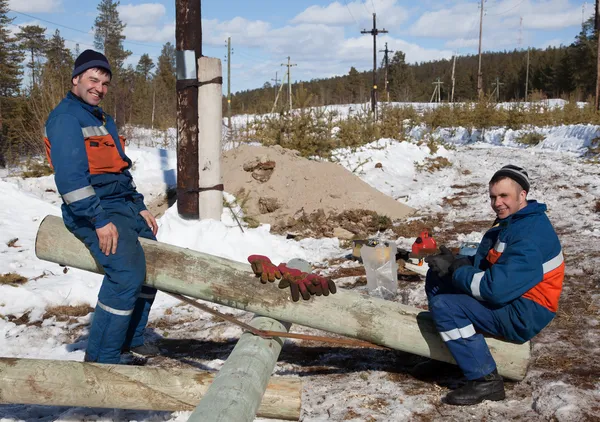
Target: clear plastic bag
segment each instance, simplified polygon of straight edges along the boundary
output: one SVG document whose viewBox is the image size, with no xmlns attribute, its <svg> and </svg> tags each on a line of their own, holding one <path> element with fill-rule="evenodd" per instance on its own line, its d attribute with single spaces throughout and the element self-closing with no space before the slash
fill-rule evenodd
<svg viewBox="0 0 600 422">
<path fill-rule="evenodd" d="M 382 242 L 374 246 L 363 245 L 360 251 L 366 272 L 367 284 L 367 289 L 370 295 L 380 297 L 384 299 L 392 299 L 396 296 L 398 287 L 397 274 L 398 269 L 396 259 L 397 245 L 393 242 L 386 244 Z"/>
</svg>

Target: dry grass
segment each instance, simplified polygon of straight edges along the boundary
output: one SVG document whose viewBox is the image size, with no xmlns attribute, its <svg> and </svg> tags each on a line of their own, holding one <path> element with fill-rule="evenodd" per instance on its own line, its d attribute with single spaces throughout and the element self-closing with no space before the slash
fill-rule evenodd
<svg viewBox="0 0 600 422">
<path fill-rule="evenodd" d="M 95 310 L 88 304 L 81 304 L 83 305 L 69 306 L 56 306 L 48 308 L 47 309 L 42 319 L 47 319 L 55 317 L 57 321 L 68 321 L 74 318 L 86 316 Z"/>
<path fill-rule="evenodd" d="M 430 173 L 434 173 L 435 171 L 439 171 L 444 168 L 453 166 L 452 164 L 447 158 L 443 157 L 436 157 L 432 158 L 430 157 L 426 157 L 423 164 L 415 163 L 415 171 L 420 172 L 426 171 Z"/>
<path fill-rule="evenodd" d="M 348 268 L 339 268 L 334 271 L 330 276 L 330 278 L 335 279 L 346 277 L 359 276 L 364 276 L 366 273 L 365 268 L 362 266 L 358 267 Z"/>
<path fill-rule="evenodd" d="M 14 238 L 12 239 L 11 239 L 5 244 L 9 247 L 16 247 L 14 248 L 20 247 L 20 246 L 16 244 L 19 239 L 18 238 Z"/>
<path fill-rule="evenodd" d="M 409 222 L 403 222 L 397 223 L 392 227 L 392 231 L 399 237 L 412 238 L 416 238 L 423 230 L 427 230 L 431 235 L 433 227 L 439 226 L 442 221 L 442 214 L 437 215 L 433 216 L 422 219 L 417 220 L 413 220 Z"/>
<path fill-rule="evenodd" d="M 13 285 L 13 286 L 25 284 L 28 280 L 27 278 L 16 273 L 7 273 L 5 274 L 1 274 L 0 277 L 0 284 L 3 285 Z"/>
<path fill-rule="evenodd" d="M 44 163 L 35 162 L 31 162 L 27 164 L 27 170 L 22 173 L 22 178 L 34 178 L 46 176 L 53 174 L 53 170 L 48 164 Z"/>
</svg>

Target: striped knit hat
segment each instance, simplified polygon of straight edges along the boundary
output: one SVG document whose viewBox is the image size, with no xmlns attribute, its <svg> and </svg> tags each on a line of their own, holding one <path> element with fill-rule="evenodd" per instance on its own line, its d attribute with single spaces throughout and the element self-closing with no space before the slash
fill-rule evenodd
<svg viewBox="0 0 600 422">
<path fill-rule="evenodd" d="M 518 166 L 509 164 L 503 167 L 495 173 L 490 181 L 490 184 L 496 183 L 499 180 L 504 177 L 510 178 L 519 184 L 525 191 L 529 192 L 530 188 L 530 184 L 528 174 L 526 170 Z"/>
</svg>

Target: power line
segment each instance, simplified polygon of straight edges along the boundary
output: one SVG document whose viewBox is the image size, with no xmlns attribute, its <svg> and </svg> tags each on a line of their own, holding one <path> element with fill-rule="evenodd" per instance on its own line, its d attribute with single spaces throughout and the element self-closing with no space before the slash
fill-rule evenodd
<svg viewBox="0 0 600 422">
<path fill-rule="evenodd" d="M 352 18 L 359 27 L 360 27 L 360 25 L 353 15 L 351 11 L 347 2 L 347 0 L 344 0 L 344 2 L 348 11 Z"/>
<path fill-rule="evenodd" d="M 64 25 L 54 22 L 41 18 L 31 15 L 25 13 L 19 12 L 9 9 L 10 12 L 18 14 L 34 19 L 67 29 L 78 32 L 88 35 L 93 35 L 92 33 L 75 28 Z M 158 48 L 162 48 L 162 45 L 137 42 L 124 40 L 123 42 L 129 44 L 137 45 L 141 46 Z"/>
<path fill-rule="evenodd" d="M 374 13 L 376 13 L 376 10 L 375 5 L 373 0 L 371 0 L 371 5 L 372 3 Z"/>
<path fill-rule="evenodd" d="M 368 15 L 369 14 L 373 14 L 367 9 L 366 4 L 366 0 L 363 0 L 365 1 L 360 4 L 362 4 L 364 8 Z"/>
<path fill-rule="evenodd" d="M 498 13 L 491 14 L 487 14 L 487 16 L 500 16 L 505 14 L 515 9 L 521 5 L 526 0 L 522 0 L 514 6 L 502 12 Z"/>
</svg>

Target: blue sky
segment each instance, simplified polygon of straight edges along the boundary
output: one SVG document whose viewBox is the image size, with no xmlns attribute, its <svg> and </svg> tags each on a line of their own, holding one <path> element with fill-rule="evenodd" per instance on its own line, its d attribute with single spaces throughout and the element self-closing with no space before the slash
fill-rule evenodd
<svg viewBox="0 0 600 422">
<path fill-rule="evenodd" d="M 223 59 L 224 78 L 226 75 L 226 39 L 230 35 L 234 52 L 232 59 L 232 91 L 256 88 L 277 76 L 280 80 L 285 69 L 282 65 L 289 55 L 296 66 L 292 68 L 292 81 L 305 80 L 347 74 L 352 65 L 361 71 L 372 69 L 372 36 L 359 33 L 362 29 L 371 30 L 372 14 L 377 13 L 377 28 L 390 31 L 377 37 L 378 51 L 387 41 L 389 50 L 404 52 L 409 63 L 477 53 L 480 0 L 340 0 L 336 1 L 316 0 L 205 0 L 202 4 L 203 34 L 203 54 Z M 487 51 L 510 50 L 529 46 L 538 48 L 570 44 L 580 30 L 582 19 L 593 15 L 594 3 L 570 0 L 486 0 L 484 10 L 483 50 Z M 81 50 L 94 47 L 92 29 L 99 1 L 91 0 L 8 0 L 15 25 L 36 24 L 47 28 L 50 35 L 58 28 L 71 49 L 78 42 Z M 127 26 L 125 47 L 133 53 L 127 62 L 135 65 L 142 54 L 147 53 L 156 60 L 165 41 L 174 43 L 175 15 L 175 0 L 122 0 L 119 7 L 120 17 Z M 378 53 L 379 63 L 384 53 Z"/>
</svg>

